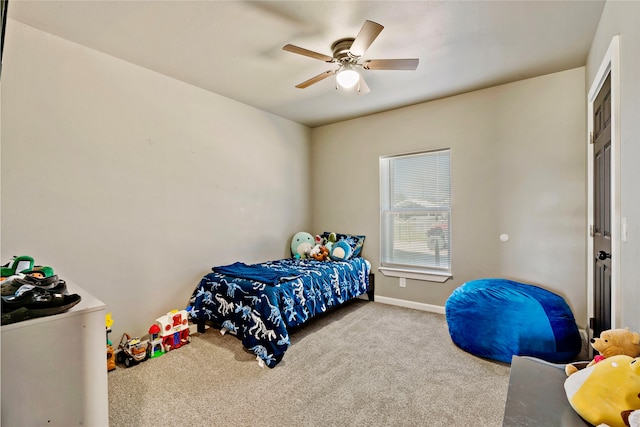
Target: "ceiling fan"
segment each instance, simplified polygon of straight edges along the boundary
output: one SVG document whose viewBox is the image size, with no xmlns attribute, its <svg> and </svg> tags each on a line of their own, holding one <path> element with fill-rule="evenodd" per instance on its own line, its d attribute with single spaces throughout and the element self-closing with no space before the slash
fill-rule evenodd
<svg viewBox="0 0 640 427">
<path fill-rule="evenodd" d="M 358 73 L 357 68 L 362 68 L 368 70 L 416 70 L 420 59 L 372 59 L 361 62 L 360 61 L 365 52 L 377 37 L 384 27 L 372 21 L 366 20 L 355 38 L 343 38 L 336 41 L 331 45 L 333 56 L 329 56 L 290 44 L 284 45 L 283 50 L 339 65 L 337 69 L 326 71 L 295 86 L 301 89 L 305 88 L 335 74 L 337 84 L 345 88 L 352 88 L 357 85 L 356 90 L 361 93 L 366 93 L 370 91 L 362 76 Z"/>
</svg>

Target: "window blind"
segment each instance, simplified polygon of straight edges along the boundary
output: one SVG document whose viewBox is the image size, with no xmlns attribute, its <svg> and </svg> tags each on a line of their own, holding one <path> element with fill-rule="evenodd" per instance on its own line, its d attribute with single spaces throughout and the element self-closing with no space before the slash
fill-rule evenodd
<svg viewBox="0 0 640 427">
<path fill-rule="evenodd" d="M 380 158 L 381 193 L 380 197 L 381 233 L 381 264 L 385 267 L 433 270 L 446 272 L 450 272 L 451 198 L 451 172 L 450 149 L 441 150 Z"/>
</svg>

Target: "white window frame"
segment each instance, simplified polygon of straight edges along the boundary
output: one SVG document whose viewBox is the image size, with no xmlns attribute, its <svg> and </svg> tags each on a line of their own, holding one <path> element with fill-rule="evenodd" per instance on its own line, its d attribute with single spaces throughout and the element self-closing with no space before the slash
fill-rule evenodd
<svg viewBox="0 0 640 427">
<path fill-rule="evenodd" d="M 389 211 L 389 207 L 384 206 L 386 200 L 390 200 L 390 178 L 389 164 L 395 159 L 405 158 L 413 156 L 418 156 L 431 155 L 445 151 L 449 152 L 449 160 L 451 166 L 451 150 L 450 148 L 442 149 L 380 157 L 380 237 L 381 241 L 380 248 L 380 267 L 377 269 L 386 276 L 412 279 L 442 283 L 452 277 L 451 267 L 452 263 L 450 254 L 451 236 L 451 199 L 449 199 L 448 209 L 449 219 L 449 228 L 448 232 L 449 240 L 449 263 L 448 268 L 440 268 L 425 266 L 424 267 L 403 265 L 383 262 L 385 259 L 384 252 L 386 249 L 386 240 L 384 223 L 384 214 Z M 449 177 L 451 182 L 451 167 L 450 167 Z"/>
</svg>

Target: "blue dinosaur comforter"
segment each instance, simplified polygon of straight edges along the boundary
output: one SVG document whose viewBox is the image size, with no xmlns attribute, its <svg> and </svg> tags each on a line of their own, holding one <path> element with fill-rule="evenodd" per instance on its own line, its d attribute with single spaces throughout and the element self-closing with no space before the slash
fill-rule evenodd
<svg viewBox="0 0 640 427">
<path fill-rule="evenodd" d="M 360 257 L 344 261 L 321 261 L 291 258 L 250 265 L 240 263 L 212 268 L 212 272 L 203 277 L 191 297 L 188 311 L 192 319 L 212 321 L 215 325 L 237 335 L 242 341 L 244 347 L 253 352 L 271 368 L 279 363 L 290 344 L 288 328 L 303 324 L 309 319 L 368 291 L 369 285 L 370 262 Z"/>
</svg>

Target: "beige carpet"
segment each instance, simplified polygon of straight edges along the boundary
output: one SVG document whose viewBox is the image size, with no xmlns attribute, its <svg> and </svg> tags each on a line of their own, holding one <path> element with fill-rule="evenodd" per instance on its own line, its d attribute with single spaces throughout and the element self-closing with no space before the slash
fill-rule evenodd
<svg viewBox="0 0 640 427">
<path fill-rule="evenodd" d="M 292 333 L 290 347 L 281 363 L 273 369 L 259 367 L 253 355 L 243 350 L 240 340 L 230 335 L 223 336 L 215 329 L 208 329 L 206 333 L 193 335 L 191 344 L 131 368 L 120 367 L 109 373 L 110 426 L 119 426 L 374 426 L 501 426 L 508 387 L 509 365 L 478 358 L 459 349 L 451 341 L 444 316 L 430 313 L 360 300 L 356 301 L 317 319 Z"/>
</svg>

